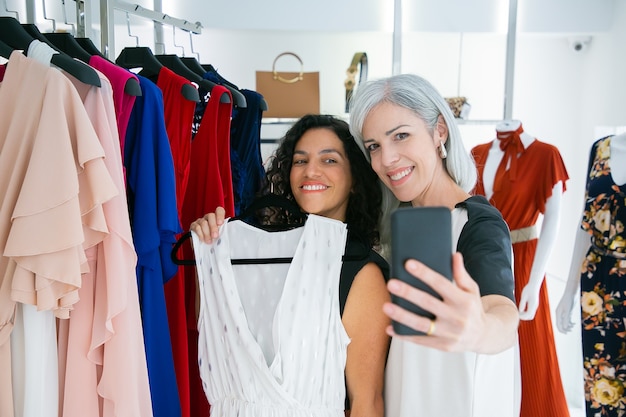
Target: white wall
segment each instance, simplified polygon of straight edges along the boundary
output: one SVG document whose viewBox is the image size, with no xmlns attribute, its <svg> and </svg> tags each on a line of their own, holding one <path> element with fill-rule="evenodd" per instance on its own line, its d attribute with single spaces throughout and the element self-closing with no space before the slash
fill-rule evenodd
<svg viewBox="0 0 626 417">
<path fill-rule="evenodd" d="M 522 120 L 526 131 L 559 148 L 570 176 L 564 196 L 559 239 L 553 250 L 548 269 L 548 281 L 552 310 L 556 309 L 570 265 L 581 261 L 571 259 L 573 237 L 577 229 L 583 202 L 584 182 L 590 145 L 598 138 L 598 127 L 626 126 L 623 98 L 626 94 L 624 45 L 626 40 L 626 2 L 610 0 L 527 0 L 520 3 L 513 98 L 513 117 Z M 357 0 L 302 2 L 287 0 L 248 0 L 213 2 L 198 0 L 163 0 L 163 11 L 175 17 L 200 22 L 205 26 L 201 35 L 189 35 L 179 29 L 175 33 L 177 47 L 173 46 L 174 34 L 169 26 L 162 27 L 166 53 L 193 56 L 191 45 L 202 63 L 212 63 L 224 77 L 243 88 L 255 89 L 255 70 L 269 70 L 275 56 L 284 51 L 295 51 L 303 59 L 306 71 L 320 71 L 321 109 L 324 113 L 343 114 L 345 73 L 354 52 L 364 51 L 368 54 L 370 79 L 390 75 L 392 68 L 393 0 Z M 502 0 L 404 0 L 404 34 L 402 38 L 402 71 L 419 73 L 430 79 L 445 96 L 466 95 L 473 106 L 469 118 L 483 121 L 461 125 L 467 147 L 493 139 L 495 122 L 503 115 L 506 36 L 502 29 L 506 25 L 507 11 Z M 555 334 L 565 388 L 570 402 L 579 407 L 582 403 L 582 386 L 579 327 L 567 335 Z M 137 40 L 129 35 L 125 13 L 115 12 L 115 50 L 136 45 Z M 131 16 L 131 34 L 138 37 L 140 45 L 154 47 L 154 30 L 150 22 Z M 590 34 L 593 40 L 585 51 L 575 53 L 570 49 L 568 38 Z M 89 34 L 99 46 L 98 9 L 93 6 Z M 24 13 L 22 0 L 7 0 L 7 9 Z M 49 7 L 48 13 L 62 23 L 58 8 Z M 131 1 L 149 7 L 151 0 Z M 281 69 L 294 70 L 287 59 Z M 50 23 L 40 20 L 43 29 Z M 0 9 L 2 15 L 13 15 Z"/>
<path fill-rule="evenodd" d="M 626 78 L 617 73 L 624 67 L 623 45 L 626 38 L 626 7 L 623 2 L 601 2 L 601 9 L 595 14 L 589 12 L 590 1 L 569 1 L 571 16 L 563 14 L 562 2 L 552 0 L 547 3 L 526 2 L 524 7 L 520 6 L 520 26 L 516 47 L 513 116 L 523 122 L 526 131 L 559 148 L 570 176 L 563 200 L 560 235 L 549 262 L 547 280 L 552 312 L 556 308 L 571 264 L 581 262 L 571 259 L 573 238 L 580 219 L 589 147 L 596 138 L 596 127 L 626 125 L 626 115 L 621 99 L 626 93 Z M 305 30 L 281 30 L 259 27 L 256 31 L 243 28 L 223 29 L 226 22 L 215 15 L 203 21 L 205 28 L 202 35 L 193 37 L 193 45 L 203 63 L 212 63 L 222 75 L 242 87 L 255 89 L 255 70 L 269 70 L 274 57 L 284 51 L 294 51 L 302 57 L 307 71 L 320 71 L 322 113 L 343 114 L 343 81 L 353 53 L 360 50 L 368 53 L 370 79 L 391 75 L 393 41 L 390 26 L 390 0 L 378 24 L 370 18 L 361 21 L 358 31 L 339 31 L 335 19 L 320 24 L 331 26 L 327 31 L 314 31 L 311 25 L 322 21 L 323 16 L 332 16 L 332 6 L 323 3 L 316 13 L 310 8 L 290 19 L 270 7 L 251 6 L 258 14 L 258 25 L 285 23 L 287 29 L 292 29 L 296 20 Z M 416 20 L 410 20 L 402 39 L 402 71 L 419 73 L 430 79 L 445 96 L 466 95 L 473 107 L 469 118 L 483 120 L 477 123 L 466 123 L 461 126 L 467 148 L 494 139 L 494 123 L 503 116 L 506 34 L 498 31 L 488 33 L 472 28 L 462 35 L 448 31 L 429 32 L 417 30 Z M 569 401 L 576 409 L 584 406 L 583 398 L 580 335 L 579 326 L 565 336 L 554 329 L 564 386 Z M 570 48 L 569 37 L 592 34 L 592 41 L 586 50 L 575 52 Z M 542 12 L 543 20 L 538 22 L 528 18 L 534 12 Z M 234 20 L 233 14 L 229 25 L 241 25 L 241 20 Z M 191 10 L 181 2 L 177 11 Z M 168 53 L 180 53 L 180 49 L 167 49 Z M 347 26 L 359 25 L 349 19 Z M 164 28 L 166 43 L 170 37 Z M 561 27 L 562 32 L 554 32 L 555 27 Z M 500 27 L 503 10 L 498 16 Z M 213 29 L 210 23 L 219 20 Z"/>
</svg>

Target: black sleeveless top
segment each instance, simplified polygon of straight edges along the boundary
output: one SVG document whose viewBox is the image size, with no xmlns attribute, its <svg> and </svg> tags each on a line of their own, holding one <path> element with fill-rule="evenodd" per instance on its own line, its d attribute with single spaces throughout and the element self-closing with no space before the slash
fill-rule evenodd
<svg viewBox="0 0 626 417">
<path fill-rule="evenodd" d="M 384 258 L 371 248 L 363 241 L 349 234 L 346 245 L 345 253 L 340 275 L 340 286 L 339 290 L 340 306 L 340 311 L 343 316 L 344 308 L 350 289 L 355 277 L 367 263 L 374 262 L 381 270 L 386 283 L 389 279 L 389 275 L 390 271 L 388 263 Z"/>
<path fill-rule="evenodd" d="M 389 279 L 389 266 L 386 260 L 371 248 L 363 241 L 357 238 L 353 237 L 349 234 L 347 240 L 343 263 L 341 268 L 339 289 L 340 307 L 341 316 L 343 313 L 345 305 L 350 289 L 355 277 L 367 263 L 374 262 L 381 270 L 386 283 Z M 347 384 L 346 386 L 345 410 L 350 410 L 350 402 L 347 393 Z"/>
</svg>

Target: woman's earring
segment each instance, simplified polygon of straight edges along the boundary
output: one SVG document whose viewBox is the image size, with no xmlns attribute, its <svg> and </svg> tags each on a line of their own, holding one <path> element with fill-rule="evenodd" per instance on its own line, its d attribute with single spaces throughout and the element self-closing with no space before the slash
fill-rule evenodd
<svg viewBox="0 0 626 417">
<path fill-rule="evenodd" d="M 446 159 L 447 157 L 447 151 L 445 147 L 445 145 L 443 141 L 441 141 L 439 147 L 438 146 L 439 155 L 441 159 Z"/>
</svg>

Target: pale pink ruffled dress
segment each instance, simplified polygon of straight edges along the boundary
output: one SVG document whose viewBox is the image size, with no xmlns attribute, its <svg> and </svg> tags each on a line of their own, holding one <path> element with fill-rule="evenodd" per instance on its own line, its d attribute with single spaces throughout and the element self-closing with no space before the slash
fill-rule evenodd
<svg viewBox="0 0 626 417">
<path fill-rule="evenodd" d="M 9 417 L 13 415 L 10 336 L 13 327 L 16 302 L 34 305 L 40 310 L 52 310 L 57 317 L 67 318 L 72 307 L 78 300 L 78 289 L 87 266 L 83 245 L 85 238 L 83 223 L 95 233 L 106 231 L 106 225 L 100 204 L 113 196 L 117 191 L 104 163 L 104 151 L 87 116 L 84 106 L 71 83 L 60 71 L 28 58 L 17 51 L 11 55 L 0 91 L 0 193 L 3 197 L 0 206 L 0 289 L 0 370 L 0 416 Z"/>
<path fill-rule="evenodd" d="M 135 268 L 137 259 L 132 239 L 122 168 L 122 162 L 111 82 L 100 72 L 101 88 L 86 85 L 69 76 L 80 95 L 105 152 L 105 164 L 119 192 L 116 196 L 102 205 L 109 233 L 95 245 L 86 242 L 85 248 L 90 268 L 88 273 L 83 274 L 83 285 L 79 291 L 80 299 L 68 320 L 59 320 L 59 362 L 64 373 L 62 388 L 64 398 L 61 417 L 152 417 L 152 412 Z"/>
</svg>

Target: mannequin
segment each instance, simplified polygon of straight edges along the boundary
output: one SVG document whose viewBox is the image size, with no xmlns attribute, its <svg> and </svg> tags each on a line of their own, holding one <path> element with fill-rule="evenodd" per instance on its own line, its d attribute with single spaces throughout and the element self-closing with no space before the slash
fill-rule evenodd
<svg viewBox="0 0 626 417">
<path fill-rule="evenodd" d="M 575 326 L 571 319 L 576 294 L 581 296 L 583 359 L 587 415 L 620 416 L 619 406 L 626 404 L 626 394 L 613 390 L 615 386 L 610 382 L 626 380 L 622 359 L 624 323 L 626 311 L 622 306 L 626 288 L 622 283 L 626 259 L 626 251 L 620 244 L 625 236 L 623 226 L 626 221 L 626 205 L 623 200 L 626 183 L 626 133 L 600 139 L 594 143 L 590 154 L 585 201 L 581 225 L 576 234 L 572 261 L 564 293 L 556 309 L 556 321 L 558 330 L 566 334 Z M 593 299 L 600 301 L 596 311 L 589 311 Z M 598 217 L 599 209 L 611 214 L 607 217 Z M 597 249 L 591 246 L 592 239 L 596 241 Z M 604 245 L 603 237 L 608 239 L 610 245 Z M 609 379 L 602 381 L 598 378 L 607 375 Z M 605 389 L 599 387 L 602 382 L 607 382 Z"/>
<path fill-rule="evenodd" d="M 474 193 L 485 195 L 495 207 L 499 209 L 510 228 L 514 253 L 515 287 L 521 321 L 519 329 L 522 389 L 521 417 L 549 416 L 568 417 L 569 413 L 562 385 L 554 341 L 545 277 L 548 258 L 556 240 L 559 225 L 562 196 L 568 176 L 559 152 L 554 146 L 540 141 L 523 130 L 521 120 L 504 120 L 496 125 L 497 138 L 491 142 L 475 146 L 472 151 L 477 163 L 479 179 Z M 543 215 L 540 232 L 536 225 L 539 215 Z"/>
<path fill-rule="evenodd" d="M 539 293 L 545 277 L 545 272 L 550 253 L 556 239 L 560 218 L 560 212 L 563 189 L 563 183 L 560 181 L 555 184 L 551 195 L 546 202 L 544 216 L 529 280 L 520 295 L 519 310 L 521 320 L 532 320 L 535 316 L 539 303 Z M 484 169 L 482 178 L 486 197 L 491 200 L 493 193 L 493 187 L 496 171 L 504 153 L 499 146 L 499 141 L 493 141 Z M 508 132 L 517 130 L 522 124 L 519 120 L 505 120 L 496 125 L 496 132 Z M 520 137 L 524 150 L 528 148 L 536 139 L 526 132 L 521 132 Z"/>
<path fill-rule="evenodd" d="M 568 333 L 574 326 L 571 317 L 575 298 L 578 292 L 580 283 L 580 265 L 581 261 L 585 256 L 590 246 L 589 233 L 579 228 L 576 234 L 571 267 L 568 276 L 568 280 L 562 297 L 556 309 L 556 322 L 558 330 L 564 333 Z M 610 149 L 611 160 L 623 161 L 620 163 L 611 165 L 611 175 L 615 183 L 621 186 L 626 185 L 626 133 L 615 136 L 611 138 Z"/>
</svg>

